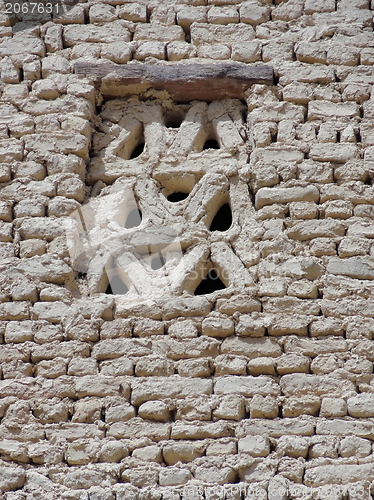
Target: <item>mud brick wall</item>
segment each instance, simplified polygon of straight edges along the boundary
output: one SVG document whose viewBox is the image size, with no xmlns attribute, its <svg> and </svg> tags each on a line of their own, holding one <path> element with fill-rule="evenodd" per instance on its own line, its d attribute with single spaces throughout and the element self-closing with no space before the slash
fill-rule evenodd
<svg viewBox="0 0 374 500">
<path fill-rule="evenodd" d="M 0 14 L 0 283 L 0 498 L 6 500 L 323 500 L 353 500 L 374 498 L 374 282 L 374 58 L 373 7 L 369 0 L 226 0 L 142 1 L 110 0 L 78 3 L 60 18 L 43 17 L 33 23 Z M 150 89 L 140 95 L 107 100 L 92 77 L 73 73 L 76 62 L 127 64 L 187 64 L 193 60 L 203 63 L 232 61 L 254 65 L 268 64 L 274 68 L 274 85 L 251 85 L 242 100 L 176 103 L 164 92 Z M 139 235 L 164 235 L 171 227 L 179 255 L 165 262 L 140 249 L 135 257 L 127 242 L 144 242 Z M 69 245 L 66 226 L 73 223 L 83 248 Z M 89 207 L 96 207 L 94 225 L 86 224 Z M 123 194 L 131 192 L 133 201 L 124 207 Z"/>
</svg>

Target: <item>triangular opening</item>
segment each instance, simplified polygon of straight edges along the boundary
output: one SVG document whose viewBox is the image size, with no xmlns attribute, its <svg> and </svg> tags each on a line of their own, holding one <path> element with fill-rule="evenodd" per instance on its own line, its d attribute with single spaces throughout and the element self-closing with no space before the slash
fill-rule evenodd
<svg viewBox="0 0 374 500">
<path fill-rule="evenodd" d="M 218 231 L 222 232 L 226 231 L 231 227 L 232 223 L 232 214 L 230 204 L 226 203 L 219 209 L 212 222 L 210 229 L 210 231 Z"/>
<path fill-rule="evenodd" d="M 125 228 L 128 229 L 132 228 L 137 227 L 141 224 L 142 220 L 142 215 L 141 211 L 137 208 L 134 208 L 128 215 L 125 224 Z"/>
<path fill-rule="evenodd" d="M 210 294 L 216 291 L 221 290 L 226 288 L 225 284 L 221 280 L 218 275 L 215 269 L 211 269 L 195 290 L 194 295 L 203 295 Z"/>
<path fill-rule="evenodd" d="M 171 194 L 167 197 L 168 202 L 176 203 L 185 200 L 189 195 L 189 193 L 180 192 L 176 192 Z"/>
<path fill-rule="evenodd" d="M 161 268 L 165 265 L 166 261 L 162 254 L 158 254 L 160 255 L 154 257 L 151 262 L 151 267 L 153 270 L 157 270 Z"/>
<path fill-rule="evenodd" d="M 129 290 L 127 286 L 121 279 L 118 275 L 114 275 L 109 283 L 105 293 L 107 294 L 118 295 L 125 295 Z"/>
<path fill-rule="evenodd" d="M 137 145 L 133 151 L 130 157 L 130 159 L 134 159 L 138 157 L 143 153 L 145 145 L 144 143 L 141 143 Z"/>
<path fill-rule="evenodd" d="M 203 150 L 212 149 L 220 149 L 220 147 L 218 143 L 215 139 L 208 139 L 205 143 L 203 147 Z"/>
</svg>

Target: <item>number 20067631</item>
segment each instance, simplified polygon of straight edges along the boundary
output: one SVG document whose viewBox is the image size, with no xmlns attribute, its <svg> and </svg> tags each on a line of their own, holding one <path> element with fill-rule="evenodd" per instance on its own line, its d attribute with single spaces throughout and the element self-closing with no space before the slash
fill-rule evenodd
<svg viewBox="0 0 374 500">
<path fill-rule="evenodd" d="M 50 14 L 59 14 L 59 7 L 58 3 L 51 4 L 53 3 L 31 2 L 13 3 L 7 2 L 9 3 L 5 3 L 5 7 L 4 14 L 43 14 L 45 13 Z M 63 8 L 60 12 L 62 13 Z"/>
</svg>

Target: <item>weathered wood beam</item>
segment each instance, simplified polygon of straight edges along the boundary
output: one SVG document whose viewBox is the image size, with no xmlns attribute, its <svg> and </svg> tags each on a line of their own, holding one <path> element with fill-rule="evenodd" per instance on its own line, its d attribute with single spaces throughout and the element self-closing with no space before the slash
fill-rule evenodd
<svg viewBox="0 0 374 500">
<path fill-rule="evenodd" d="M 108 62 L 99 63 L 77 62 L 74 67 L 75 73 L 88 76 L 94 79 L 96 87 L 102 92 L 104 98 L 123 97 L 133 94 L 141 94 L 151 88 L 158 90 L 166 90 L 176 102 L 189 102 L 193 100 L 209 101 L 230 98 L 236 98 L 243 99 L 245 91 L 252 85 L 256 83 L 272 85 L 273 81 L 273 68 L 265 65 L 257 66 L 250 66 L 246 64 L 237 62 L 201 63 L 192 62 L 178 63 L 173 62 L 148 65 L 143 63 L 122 65 Z"/>
</svg>

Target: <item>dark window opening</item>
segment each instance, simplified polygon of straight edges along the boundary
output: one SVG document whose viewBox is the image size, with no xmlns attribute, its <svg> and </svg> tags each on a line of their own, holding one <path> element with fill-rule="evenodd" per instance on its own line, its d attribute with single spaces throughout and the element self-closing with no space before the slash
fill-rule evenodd
<svg viewBox="0 0 374 500">
<path fill-rule="evenodd" d="M 210 231 L 218 231 L 222 232 L 227 230 L 231 227 L 232 223 L 232 214 L 230 206 L 227 202 L 219 209 L 212 222 L 210 229 Z"/>
<path fill-rule="evenodd" d="M 272 143 L 276 143 L 277 141 L 277 132 L 273 133 L 275 134 L 271 134 L 271 141 Z"/>
<path fill-rule="evenodd" d="M 142 215 L 141 211 L 137 208 L 134 208 L 128 215 L 125 224 L 125 228 L 128 229 L 132 228 L 137 227 L 141 224 L 142 220 Z"/>
<path fill-rule="evenodd" d="M 220 149 L 220 147 L 217 141 L 213 139 L 210 139 L 206 141 L 203 147 L 203 150 L 212 149 Z"/>
<path fill-rule="evenodd" d="M 140 143 L 142 144 L 138 144 L 133 151 L 130 157 L 130 159 L 134 159 L 138 157 L 143 153 L 145 145 L 144 143 Z"/>
<path fill-rule="evenodd" d="M 222 282 L 217 273 L 214 269 L 211 269 L 206 276 L 201 282 L 196 289 L 194 295 L 204 295 L 212 293 L 216 291 L 221 290 L 226 288 L 225 284 Z"/>
<path fill-rule="evenodd" d="M 189 195 L 189 193 L 179 192 L 175 192 L 168 196 L 167 199 L 169 202 L 176 203 L 185 200 Z"/>
<path fill-rule="evenodd" d="M 179 128 L 184 120 L 185 116 L 184 112 L 183 111 L 177 112 L 179 111 L 172 111 L 174 112 L 169 112 L 165 114 L 165 126 L 168 128 Z"/>
<path fill-rule="evenodd" d="M 341 137 L 341 132 L 339 131 L 337 131 L 336 142 L 339 143 L 340 143 Z"/>
<path fill-rule="evenodd" d="M 106 294 L 119 295 L 125 295 L 129 290 L 125 283 L 124 283 L 118 275 L 114 275 L 116 276 L 113 276 L 106 290 Z"/>
<path fill-rule="evenodd" d="M 159 254 L 159 255 L 153 258 L 151 262 L 151 267 L 153 270 L 157 270 L 161 268 L 165 265 L 166 261 L 162 254 Z"/>
</svg>

